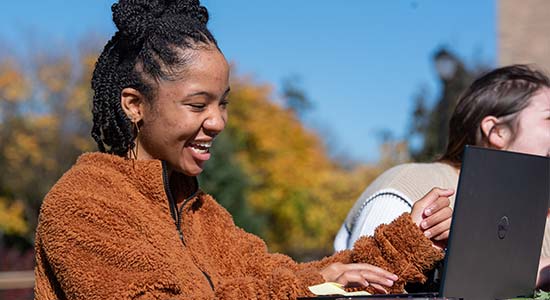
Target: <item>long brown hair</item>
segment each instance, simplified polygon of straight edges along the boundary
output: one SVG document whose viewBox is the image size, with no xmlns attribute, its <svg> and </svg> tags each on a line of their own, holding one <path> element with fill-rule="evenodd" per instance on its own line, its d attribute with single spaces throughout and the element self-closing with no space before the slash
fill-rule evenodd
<svg viewBox="0 0 550 300">
<path fill-rule="evenodd" d="M 518 113 L 529 105 L 531 97 L 541 89 L 545 87 L 550 87 L 550 80 L 547 75 L 531 66 L 523 65 L 512 65 L 493 70 L 474 81 L 470 86 L 460 97 L 449 123 L 449 139 L 446 150 L 439 160 L 450 164 L 456 167 L 460 166 L 465 145 L 487 146 L 487 138 L 481 129 L 481 121 L 487 116 L 493 116 L 499 119 L 501 125 L 509 126 L 514 136 L 515 134 Z"/>
</svg>

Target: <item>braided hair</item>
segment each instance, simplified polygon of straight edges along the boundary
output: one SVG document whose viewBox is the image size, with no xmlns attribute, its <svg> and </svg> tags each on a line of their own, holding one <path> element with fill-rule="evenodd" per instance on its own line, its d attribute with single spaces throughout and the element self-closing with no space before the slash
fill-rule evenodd
<svg viewBox="0 0 550 300">
<path fill-rule="evenodd" d="M 207 9 L 199 4 L 199 0 L 122 0 L 112 5 L 113 20 L 118 30 L 105 46 L 95 66 L 92 78 L 93 100 L 93 123 L 91 135 L 98 145 L 99 151 L 125 156 L 130 148 L 134 147 L 135 136 L 131 121 L 123 110 L 120 101 L 121 91 L 125 88 L 134 88 L 144 95 L 149 102 L 154 99 L 157 83 L 161 80 L 175 80 L 181 73 L 176 71 L 184 69 L 192 57 L 184 54 L 180 50 L 195 49 L 200 45 L 213 45 L 217 48 L 216 41 L 206 26 L 209 18 Z"/>
</svg>

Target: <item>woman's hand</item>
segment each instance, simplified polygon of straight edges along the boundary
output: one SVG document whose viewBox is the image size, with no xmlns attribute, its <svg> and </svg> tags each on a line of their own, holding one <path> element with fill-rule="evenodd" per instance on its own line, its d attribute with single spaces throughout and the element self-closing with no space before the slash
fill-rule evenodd
<svg viewBox="0 0 550 300">
<path fill-rule="evenodd" d="M 350 264 L 334 263 L 320 271 L 320 273 L 326 282 L 336 282 L 347 287 L 352 287 L 357 286 L 364 287 L 371 286 L 381 293 L 388 293 L 383 287 L 391 287 L 398 278 L 396 275 L 373 265 L 365 263 L 354 263 Z"/>
<path fill-rule="evenodd" d="M 450 207 L 450 202 L 449 197 L 455 193 L 452 189 L 447 189 L 433 188 L 431 191 L 413 205 L 411 213 L 411 217 L 414 223 L 423 231 L 425 236 L 431 239 L 436 247 L 444 248 L 448 238 L 451 224 L 452 210 Z"/>
</svg>

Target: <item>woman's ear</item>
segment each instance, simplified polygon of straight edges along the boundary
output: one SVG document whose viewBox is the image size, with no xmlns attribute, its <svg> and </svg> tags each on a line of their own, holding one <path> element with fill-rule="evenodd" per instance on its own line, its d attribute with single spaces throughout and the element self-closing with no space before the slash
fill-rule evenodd
<svg viewBox="0 0 550 300">
<path fill-rule="evenodd" d="M 122 108 L 128 117 L 132 122 L 138 122 L 142 120 L 143 116 L 143 112 L 145 101 L 145 97 L 137 90 L 133 88 L 124 88 L 121 92 L 121 97 L 120 99 Z"/>
<path fill-rule="evenodd" d="M 510 129 L 506 125 L 500 124 L 498 118 L 491 116 L 487 116 L 481 120 L 481 129 L 485 139 L 488 143 L 488 147 L 493 147 L 497 149 L 504 149 L 508 144 L 511 134 Z"/>
</svg>

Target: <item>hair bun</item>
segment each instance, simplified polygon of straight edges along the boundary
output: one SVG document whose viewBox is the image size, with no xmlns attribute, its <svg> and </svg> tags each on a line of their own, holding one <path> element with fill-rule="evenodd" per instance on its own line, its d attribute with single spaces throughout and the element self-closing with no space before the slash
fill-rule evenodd
<svg viewBox="0 0 550 300">
<path fill-rule="evenodd" d="M 120 0 L 119 2 L 112 5 L 113 20 L 119 31 L 123 34 L 130 38 L 140 40 L 148 29 L 157 25 L 158 23 L 168 19 L 177 20 L 181 22 L 197 22 L 205 26 L 209 18 L 206 7 L 201 6 L 199 0 Z"/>
<path fill-rule="evenodd" d="M 199 0 L 194 0 L 180 1 L 174 0 L 176 1 L 171 1 L 174 5 L 169 9 L 170 13 L 176 16 L 185 16 L 191 20 L 199 23 L 204 26 L 208 23 L 209 17 L 208 12 L 206 8 L 200 4 Z"/>
</svg>

